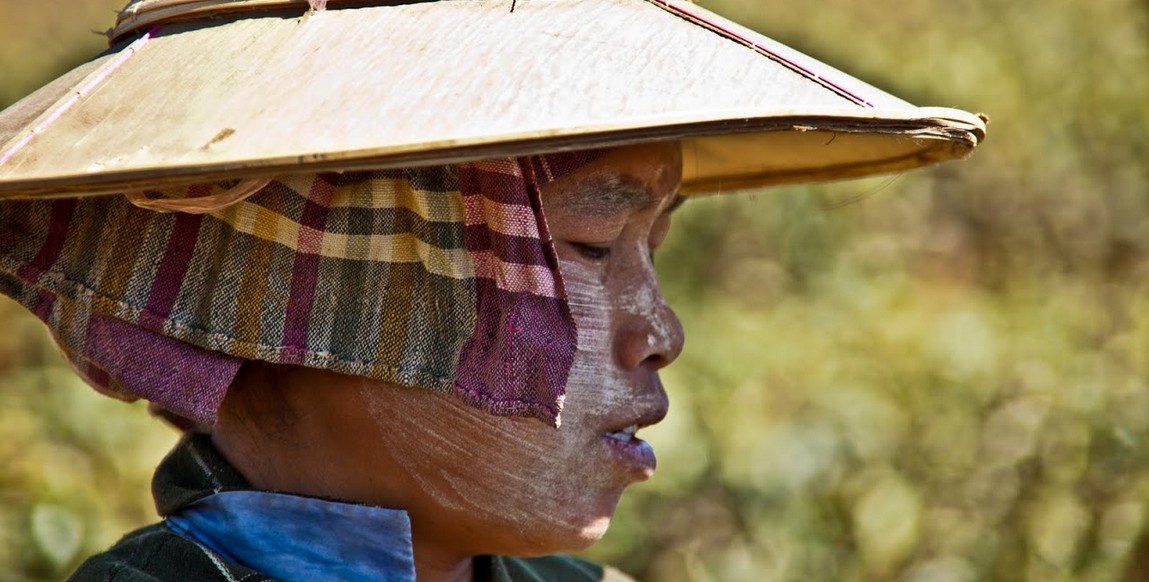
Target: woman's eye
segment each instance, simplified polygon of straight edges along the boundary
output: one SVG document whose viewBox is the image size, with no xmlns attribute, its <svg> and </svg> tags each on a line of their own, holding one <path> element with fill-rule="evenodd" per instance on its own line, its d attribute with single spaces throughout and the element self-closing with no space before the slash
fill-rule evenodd
<svg viewBox="0 0 1149 582">
<path fill-rule="evenodd" d="M 596 261 L 602 260 L 608 257 L 611 250 L 609 246 L 600 246 L 583 243 L 571 242 L 570 245 L 581 255 L 585 258 Z"/>
</svg>

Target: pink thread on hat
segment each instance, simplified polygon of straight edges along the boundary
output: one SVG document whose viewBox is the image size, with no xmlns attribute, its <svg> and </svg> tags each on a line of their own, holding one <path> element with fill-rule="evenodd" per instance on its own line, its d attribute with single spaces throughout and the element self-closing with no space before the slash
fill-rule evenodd
<svg viewBox="0 0 1149 582">
<path fill-rule="evenodd" d="M 153 26 L 150 30 L 138 39 L 134 41 L 114 59 L 103 68 L 97 71 L 78 89 L 65 101 L 59 105 L 33 127 L 21 138 L 11 145 L 7 150 L 0 154 L 0 165 L 2 165 L 32 140 L 36 135 L 44 130 L 78 102 L 90 93 L 113 72 L 138 52 L 141 48 L 154 34 L 160 26 Z"/>
<path fill-rule="evenodd" d="M 668 11 L 695 21 L 737 42 L 755 50 L 773 60 L 819 84 L 863 106 L 873 108 L 874 104 L 814 70 L 778 52 L 723 23 L 697 11 L 689 9 L 694 5 L 681 5 L 663 1 L 655 4 Z"/>
</svg>

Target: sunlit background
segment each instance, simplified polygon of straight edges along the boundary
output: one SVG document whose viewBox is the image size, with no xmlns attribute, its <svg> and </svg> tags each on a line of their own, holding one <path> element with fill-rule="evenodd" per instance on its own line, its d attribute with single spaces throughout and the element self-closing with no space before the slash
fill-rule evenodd
<svg viewBox="0 0 1149 582">
<path fill-rule="evenodd" d="M 1149 442 L 1149 2 L 1142 0 L 821 0 L 817 2 L 713 0 L 704 5 L 918 104 L 959 107 L 991 116 L 989 138 L 972 159 L 906 175 L 699 200 L 685 206 L 659 260 L 665 288 L 688 330 L 687 352 L 664 374 L 674 405 L 666 422 L 646 432 L 661 456 L 657 476 L 630 491 L 609 534 L 588 554 L 650 581 L 813 581 L 1149 580 Z M 107 546 L 133 526 L 154 520 L 148 488 L 151 468 L 176 438 L 142 409 L 97 396 L 71 376 L 35 320 L 8 301 L 0 304 L 0 579 L 62 580 L 83 557 Z M 0 0 L 0 105 L 6 105 L 103 48 L 102 36 L 123 0 Z"/>
</svg>

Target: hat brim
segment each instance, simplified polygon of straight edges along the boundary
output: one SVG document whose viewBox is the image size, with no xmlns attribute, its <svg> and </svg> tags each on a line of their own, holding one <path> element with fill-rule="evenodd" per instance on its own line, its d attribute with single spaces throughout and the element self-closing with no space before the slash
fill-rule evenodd
<svg viewBox="0 0 1149 582">
<path fill-rule="evenodd" d="M 916 107 L 688 3 L 636 0 L 527 0 L 510 13 L 509 4 L 463 0 L 333 9 L 301 16 L 276 12 L 283 2 L 250 0 L 237 4 L 264 5 L 265 10 L 190 21 L 152 23 L 135 13 L 120 24 L 150 28 L 144 35 L 78 68 L 0 114 L 0 197 L 39 197 L 105 194 L 217 179 L 318 171 L 418 166 L 487 158 L 610 146 L 664 139 L 683 139 L 685 160 L 683 190 L 688 193 L 851 177 L 906 169 L 965 156 L 985 137 L 981 118 L 960 110 Z"/>
</svg>

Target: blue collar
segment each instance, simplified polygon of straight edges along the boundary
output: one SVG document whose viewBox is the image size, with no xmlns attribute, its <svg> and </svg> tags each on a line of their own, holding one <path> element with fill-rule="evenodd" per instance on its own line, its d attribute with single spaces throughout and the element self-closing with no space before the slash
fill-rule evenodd
<svg viewBox="0 0 1149 582">
<path fill-rule="evenodd" d="M 376 580 L 415 581 L 410 519 L 405 511 L 277 493 L 244 490 L 219 492 L 198 500 L 168 518 L 166 522 L 173 531 L 198 542 L 227 559 L 240 563 L 285 582 L 301 581 L 314 582 Z"/>
</svg>

